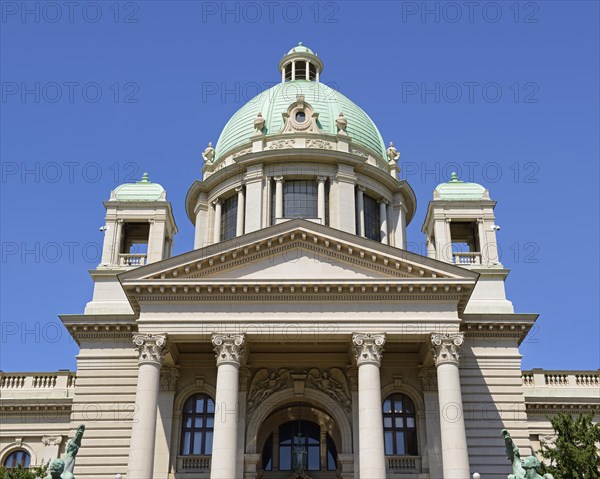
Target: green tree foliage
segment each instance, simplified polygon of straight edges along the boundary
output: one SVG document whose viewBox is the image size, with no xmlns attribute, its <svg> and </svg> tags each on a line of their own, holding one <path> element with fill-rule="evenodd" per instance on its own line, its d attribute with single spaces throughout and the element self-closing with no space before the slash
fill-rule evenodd
<svg viewBox="0 0 600 479">
<path fill-rule="evenodd" d="M 47 474 L 48 465 L 27 468 L 23 468 L 19 466 L 15 468 L 7 468 L 3 466 L 0 466 L 0 479 L 31 479 L 42 478 L 46 476 Z"/>
<path fill-rule="evenodd" d="M 551 445 L 543 444 L 540 453 L 550 464 L 545 466 L 543 472 L 553 474 L 555 479 L 600 479 L 600 455 L 596 446 L 600 441 L 600 424 L 593 424 L 594 412 L 587 415 L 580 415 L 575 418 L 568 414 L 560 414 L 552 418 L 549 418 L 557 436 Z"/>
</svg>

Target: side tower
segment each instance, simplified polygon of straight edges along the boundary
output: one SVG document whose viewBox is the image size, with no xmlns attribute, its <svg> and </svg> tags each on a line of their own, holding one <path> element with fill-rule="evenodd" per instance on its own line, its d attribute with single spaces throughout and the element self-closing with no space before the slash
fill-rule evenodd
<svg viewBox="0 0 600 479">
<path fill-rule="evenodd" d="M 131 314 L 132 311 L 116 276 L 121 272 L 165 259 L 171 256 L 173 240 L 177 230 L 170 203 L 166 199 L 166 192 L 160 184 L 151 182 L 147 173 L 137 182 L 120 185 L 111 192 L 109 201 L 103 202 L 106 209 L 106 223 L 101 229 L 104 233 L 102 259 L 97 269 L 90 272 L 95 284 L 93 300 L 86 305 L 85 314 Z"/>
<path fill-rule="evenodd" d="M 504 282 L 509 273 L 500 262 L 499 251 L 496 234 L 499 228 L 495 223 L 494 209 L 497 201 L 492 200 L 487 189 L 476 183 L 462 182 L 456 173 L 452 173 L 450 180 L 437 186 L 434 191 L 432 200 L 429 204 L 422 230 L 426 235 L 427 253 L 428 257 L 465 267 L 480 274 L 480 278 L 464 313 L 514 313 L 512 303 L 506 299 Z"/>
<path fill-rule="evenodd" d="M 529 454 L 530 442 L 521 376 L 521 356 L 518 348 L 537 318 L 537 314 L 516 314 L 510 301 L 506 298 L 504 282 L 509 273 L 500 262 L 497 233 L 500 228 L 496 225 L 494 211 L 497 202 L 492 200 L 487 189 L 482 185 L 461 181 L 456 173 L 452 173 L 450 180 L 437 186 L 433 193 L 422 229 L 426 236 L 428 257 L 454 264 L 479 274 L 478 280 L 461 317 L 461 330 L 464 335 L 464 344 L 460 360 L 460 373 L 464 416 L 471 469 L 493 478 L 504 477 L 501 471 L 506 469 L 503 447 L 498 438 L 499 430 L 508 428 L 523 454 Z"/>
<path fill-rule="evenodd" d="M 80 348 L 77 358 L 77 375 L 73 395 L 71 414 L 71 436 L 79 424 L 86 424 L 85 445 L 77 455 L 77 478 L 113 479 L 116 471 L 125 472 L 129 458 L 132 453 L 131 440 L 132 423 L 138 420 L 140 406 L 134 402 L 138 379 L 139 361 L 132 338 L 138 334 L 137 317 L 121 286 L 119 274 L 156 264 L 170 256 L 174 237 L 177 229 L 170 204 L 163 186 L 151 182 L 146 172 L 140 181 L 120 185 L 110 193 L 110 199 L 104 203 L 106 210 L 106 223 L 101 229 L 105 234 L 101 264 L 90 272 L 94 285 L 93 299 L 86 306 L 84 314 L 60 315 L 61 320 Z M 167 462 L 162 456 L 157 461 Z"/>
</svg>

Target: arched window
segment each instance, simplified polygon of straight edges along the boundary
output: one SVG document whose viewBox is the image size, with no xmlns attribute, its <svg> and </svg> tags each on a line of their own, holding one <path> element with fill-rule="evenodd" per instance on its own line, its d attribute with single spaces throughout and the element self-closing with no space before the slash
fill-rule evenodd
<svg viewBox="0 0 600 479">
<path fill-rule="evenodd" d="M 181 455 L 210 455 L 212 452 L 212 446 L 214 426 L 215 405 L 213 399 L 205 394 L 196 394 L 187 399 L 184 405 L 182 417 Z"/>
<path fill-rule="evenodd" d="M 418 455 L 416 425 L 416 410 L 413 402 L 407 395 L 397 393 L 389 396 L 384 400 L 383 405 L 384 437 L 386 455 Z"/>
<path fill-rule="evenodd" d="M 29 468 L 31 459 L 30 455 L 26 450 L 20 449 L 21 450 L 16 450 L 10 453 L 6 458 L 3 465 L 7 468 L 17 468 L 15 467 Z"/>
</svg>

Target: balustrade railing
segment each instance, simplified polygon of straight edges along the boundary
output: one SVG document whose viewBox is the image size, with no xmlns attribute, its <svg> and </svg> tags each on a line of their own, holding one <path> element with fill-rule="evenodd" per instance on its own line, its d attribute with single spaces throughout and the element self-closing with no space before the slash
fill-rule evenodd
<svg viewBox="0 0 600 479">
<path fill-rule="evenodd" d="M 0 389 L 5 390 L 34 389 L 45 390 L 49 389 L 74 388 L 76 373 L 68 371 L 60 371 L 55 373 L 12 373 L 0 372 Z"/>
<path fill-rule="evenodd" d="M 452 254 L 453 258 L 453 262 L 456 264 L 469 265 L 474 264 L 478 265 L 481 264 L 481 257 L 482 257 L 480 252 L 453 252 Z"/>
<path fill-rule="evenodd" d="M 570 388 L 591 387 L 600 387 L 600 371 L 547 371 L 540 369 L 538 370 L 522 371 L 522 382 L 525 387 L 566 387 Z"/>
<path fill-rule="evenodd" d="M 420 456 L 386 456 L 387 466 L 388 472 L 393 473 L 416 473 L 421 472 L 421 460 Z"/>
<path fill-rule="evenodd" d="M 199 473 L 206 472 L 210 472 L 211 464 L 211 456 L 201 455 L 191 455 L 187 456 L 177 456 L 177 472 Z"/>
<path fill-rule="evenodd" d="M 146 264 L 147 258 L 147 254 L 119 254 L 119 266 L 142 266 Z"/>
</svg>

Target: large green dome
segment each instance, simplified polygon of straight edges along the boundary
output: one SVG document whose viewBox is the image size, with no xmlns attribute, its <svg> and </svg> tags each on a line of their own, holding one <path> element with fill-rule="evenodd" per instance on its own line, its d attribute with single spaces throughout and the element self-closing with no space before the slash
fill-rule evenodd
<svg viewBox="0 0 600 479">
<path fill-rule="evenodd" d="M 215 147 L 217 159 L 233 149 L 249 143 L 251 137 L 255 132 L 253 121 L 260 112 L 265 120 L 265 135 L 277 134 L 284 126 L 282 114 L 286 112 L 289 106 L 297 100 L 297 95 L 304 95 L 304 101 L 312 106 L 315 112 L 319 114 L 318 120 L 319 126 L 325 133 L 333 135 L 337 134 L 336 121 L 341 111 L 347 120 L 348 124 L 346 131 L 352 140 L 357 144 L 368 148 L 381 157 L 386 158 L 386 149 L 380 133 L 371 118 L 357 105 L 342 94 L 322 83 L 318 82 L 302 80 L 295 80 L 278 84 L 256 96 L 234 114 L 224 128 Z"/>
</svg>

